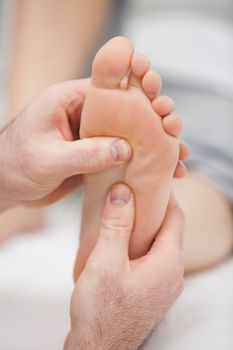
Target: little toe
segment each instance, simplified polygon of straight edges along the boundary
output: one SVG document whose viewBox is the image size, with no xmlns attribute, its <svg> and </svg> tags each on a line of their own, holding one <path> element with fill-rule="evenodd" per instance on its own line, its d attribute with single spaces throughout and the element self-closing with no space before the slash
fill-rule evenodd
<svg viewBox="0 0 233 350">
<path fill-rule="evenodd" d="M 190 151 L 188 146 L 183 142 L 181 142 L 180 145 L 179 159 L 182 160 L 183 160 L 187 159 L 190 155 Z"/>
<path fill-rule="evenodd" d="M 167 133 L 173 136 L 178 137 L 180 134 L 182 130 L 183 124 L 182 118 L 172 113 L 162 119 L 163 125 L 164 128 Z"/>
<path fill-rule="evenodd" d="M 131 70 L 129 76 L 128 82 L 128 86 L 132 86 L 136 87 L 141 88 L 141 80 L 148 70 L 150 65 L 150 61 L 149 60 L 145 55 L 138 53 L 136 54 L 134 54 L 131 61 Z"/>
<path fill-rule="evenodd" d="M 121 81 L 127 74 L 130 68 L 131 61 L 133 53 L 133 46 L 127 38 L 123 37 L 115 37 L 106 43 L 97 53 L 94 59 L 92 67 L 92 82 L 94 86 L 101 88 L 116 88 L 120 87 Z"/>
<path fill-rule="evenodd" d="M 187 173 L 187 169 L 184 164 L 180 161 L 179 161 L 175 169 L 173 177 L 174 176 L 176 178 L 181 178 L 185 177 Z"/>
<path fill-rule="evenodd" d="M 150 70 L 144 76 L 142 80 L 142 87 L 144 91 L 144 92 L 150 100 L 153 100 L 159 93 L 161 89 L 162 83 L 161 77 L 160 76 L 156 71 Z"/>
<path fill-rule="evenodd" d="M 156 98 L 152 101 L 153 110 L 154 109 L 156 113 L 163 117 L 171 113 L 174 109 L 174 103 L 173 99 L 167 96 L 160 96 Z"/>
</svg>

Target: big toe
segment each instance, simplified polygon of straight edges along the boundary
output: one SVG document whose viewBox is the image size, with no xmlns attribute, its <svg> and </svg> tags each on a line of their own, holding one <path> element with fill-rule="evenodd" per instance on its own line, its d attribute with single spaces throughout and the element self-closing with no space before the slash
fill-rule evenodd
<svg viewBox="0 0 233 350">
<path fill-rule="evenodd" d="M 130 68 L 133 51 L 133 46 L 127 38 L 123 37 L 115 37 L 106 43 L 97 53 L 94 59 L 92 67 L 92 82 L 96 87 L 103 88 L 116 88 L 120 87 L 120 83 L 127 74 Z"/>
</svg>

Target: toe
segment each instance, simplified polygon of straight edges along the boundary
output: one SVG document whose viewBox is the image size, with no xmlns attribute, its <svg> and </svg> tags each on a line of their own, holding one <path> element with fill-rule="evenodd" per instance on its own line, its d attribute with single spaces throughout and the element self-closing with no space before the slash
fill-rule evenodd
<svg viewBox="0 0 233 350">
<path fill-rule="evenodd" d="M 178 137 L 180 134 L 182 130 L 183 123 L 182 118 L 174 114 L 169 114 L 169 115 L 165 117 L 162 119 L 163 125 L 164 128 L 167 133 L 173 136 Z"/>
<path fill-rule="evenodd" d="M 142 81 L 142 85 L 144 92 L 148 97 L 151 101 L 152 100 L 159 94 L 162 84 L 162 81 L 160 75 L 155 71 L 149 70 L 144 76 Z"/>
<path fill-rule="evenodd" d="M 180 149 L 179 158 L 180 160 L 184 160 L 188 158 L 190 155 L 190 151 L 188 146 L 183 142 L 180 145 Z"/>
<path fill-rule="evenodd" d="M 92 71 L 92 82 L 96 87 L 103 88 L 116 88 L 120 87 L 121 81 L 127 74 L 130 68 L 131 61 L 133 53 L 133 46 L 127 38 L 123 37 L 115 37 L 106 43 L 97 53 L 93 62 Z"/>
<path fill-rule="evenodd" d="M 136 77 L 141 78 L 145 75 L 148 70 L 150 66 L 150 62 L 148 58 L 144 55 L 139 53 L 138 54 L 134 54 L 131 63 L 131 68 L 133 73 Z"/>
<path fill-rule="evenodd" d="M 174 175 L 172 175 L 176 178 L 182 178 L 186 176 L 187 172 L 187 170 L 184 164 L 180 161 L 179 161 L 174 172 Z"/>
<path fill-rule="evenodd" d="M 149 60 L 145 55 L 139 53 L 133 55 L 131 63 L 131 71 L 129 76 L 128 85 L 129 86 L 134 86 L 140 88 L 141 88 L 141 80 L 148 70 L 150 65 L 150 61 Z"/>
<path fill-rule="evenodd" d="M 156 98 L 152 101 L 153 110 L 154 109 L 156 113 L 163 117 L 171 113 L 174 109 L 174 102 L 170 97 L 166 96 L 160 96 Z"/>
</svg>

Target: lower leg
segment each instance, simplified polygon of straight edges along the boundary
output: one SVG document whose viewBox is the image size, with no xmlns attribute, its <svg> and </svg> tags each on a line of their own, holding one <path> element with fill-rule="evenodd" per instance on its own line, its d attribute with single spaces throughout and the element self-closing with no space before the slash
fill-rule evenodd
<svg viewBox="0 0 233 350">
<path fill-rule="evenodd" d="M 186 220 L 184 240 L 184 255 L 185 269 L 186 273 L 190 273 L 207 268 L 211 267 L 227 258 L 231 253 L 233 249 L 233 228 L 232 213 L 230 205 L 224 197 L 207 179 L 196 174 L 192 173 L 180 182 L 174 179 L 174 191 L 180 204 L 183 209 L 186 216 Z"/>
<path fill-rule="evenodd" d="M 15 117 L 30 101 L 39 91 L 56 82 L 73 78 L 79 74 L 85 63 L 86 56 L 95 42 L 102 29 L 101 24 L 106 16 L 111 7 L 112 3 L 106 0 L 86 3 L 81 1 L 62 2 L 46 1 L 34 1 L 27 0 L 23 1 L 15 2 L 15 9 L 12 34 L 13 33 L 11 63 L 9 69 L 9 87 L 8 116 L 7 123 Z M 4 213 L 0 217 L 0 240 L 5 239 L 13 233 L 31 231 L 38 229 L 42 226 L 42 211 L 38 209 L 29 210 L 21 207 L 12 209 Z M 82 20 L 86 18 L 85 13 L 89 16 L 89 20 Z M 83 36 L 83 32 L 88 33 L 88 35 Z M 88 25 L 91 21 L 92 26 Z"/>
<path fill-rule="evenodd" d="M 0 245 L 4 241 L 9 238 L 13 235 L 19 233 L 25 233 L 29 232 L 34 231 L 43 227 L 43 223 L 42 212 L 36 208 L 31 208 L 17 207 L 2 213 L 0 217 Z"/>
</svg>

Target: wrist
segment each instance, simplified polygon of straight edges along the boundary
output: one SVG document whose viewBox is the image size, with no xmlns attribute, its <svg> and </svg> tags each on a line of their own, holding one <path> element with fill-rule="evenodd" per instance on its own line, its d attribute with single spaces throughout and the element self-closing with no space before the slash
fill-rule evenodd
<svg viewBox="0 0 233 350">
<path fill-rule="evenodd" d="M 80 334 L 80 332 L 70 331 L 66 340 L 63 350 L 99 350 L 99 348 L 97 344 L 94 342 L 93 344 L 93 336 L 92 338 L 91 334 L 85 333 Z"/>
<path fill-rule="evenodd" d="M 131 341 L 127 342 L 127 337 L 124 337 L 124 339 L 119 339 L 119 337 L 114 338 L 114 334 L 109 334 L 105 336 L 98 334 L 94 334 L 94 330 L 93 327 L 90 331 L 84 332 L 81 335 L 80 332 L 70 331 L 68 336 L 63 350 L 109 350 L 111 347 L 111 350 L 123 350 L 127 349 L 134 350 L 138 349 L 138 342 Z"/>
</svg>

